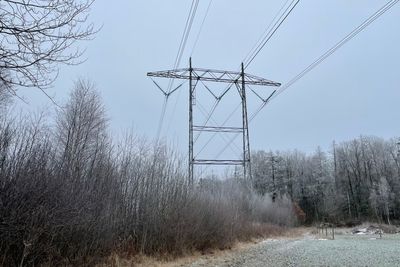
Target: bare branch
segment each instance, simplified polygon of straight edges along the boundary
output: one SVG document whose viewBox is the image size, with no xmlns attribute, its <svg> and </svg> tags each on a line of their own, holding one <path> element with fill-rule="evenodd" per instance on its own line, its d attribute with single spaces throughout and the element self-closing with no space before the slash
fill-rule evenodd
<svg viewBox="0 0 400 267">
<path fill-rule="evenodd" d="M 0 4 L 0 59 L 1 79 L 3 83 L 13 87 L 37 87 L 44 90 L 53 84 L 60 64 L 78 64 L 82 62 L 81 58 L 85 50 L 77 46 L 77 41 L 90 40 L 98 30 L 92 23 L 87 23 L 89 10 L 95 0 L 23 0 L 19 1 L 3 0 Z M 7 70 L 7 75 L 3 75 L 5 70 Z"/>
</svg>

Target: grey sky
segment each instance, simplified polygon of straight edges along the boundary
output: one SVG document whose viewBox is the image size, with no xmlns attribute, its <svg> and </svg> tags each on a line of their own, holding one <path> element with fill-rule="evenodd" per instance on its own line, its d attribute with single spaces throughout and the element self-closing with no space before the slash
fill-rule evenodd
<svg viewBox="0 0 400 267">
<path fill-rule="evenodd" d="M 400 108 L 399 72 L 400 66 L 400 5 L 399 3 L 301 80 L 269 104 L 250 125 L 251 149 L 282 150 L 295 148 L 309 152 L 314 150 L 318 145 L 328 149 L 333 139 L 339 142 L 363 135 L 375 135 L 386 138 L 400 136 L 399 112 Z M 144 1 L 104 1 L 98 0 L 93 7 L 90 19 L 96 24 L 104 26 L 94 41 L 81 44 L 87 48 L 87 61 L 82 65 L 62 68 L 54 88 L 47 91 L 59 101 L 64 101 L 77 77 L 85 77 L 95 82 L 103 97 L 111 120 L 111 129 L 118 131 L 133 126 L 138 134 L 154 138 L 156 134 L 163 98 L 147 76 L 145 72 L 172 68 L 191 1 L 187 0 L 163 1 L 148 0 Z M 246 71 L 285 84 L 386 2 L 382 0 L 342 0 L 332 1 L 302 0 L 284 24 Z M 214 0 L 193 55 L 194 67 L 237 70 L 241 61 L 255 43 L 284 1 L 262 1 Z M 167 115 L 162 134 L 186 152 L 187 140 L 187 85 L 169 101 Z M 206 8 L 209 0 L 201 0 L 197 15 L 181 65 L 185 67 Z M 40 92 L 22 88 L 19 93 L 30 99 L 30 106 L 19 104 L 23 109 L 30 110 L 49 102 Z M 250 114 L 259 104 L 255 98 L 249 104 Z M 175 116 L 171 119 L 171 113 L 177 100 Z"/>
</svg>

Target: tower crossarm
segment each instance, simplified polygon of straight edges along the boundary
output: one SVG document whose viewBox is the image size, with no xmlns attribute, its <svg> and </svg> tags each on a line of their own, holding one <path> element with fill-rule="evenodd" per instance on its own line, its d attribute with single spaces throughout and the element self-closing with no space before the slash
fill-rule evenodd
<svg viewBox="0 0 400 267">
<path fill-rule="evenodd" d="M 171 70 L 151 72 L 147 73 L 147 76 L 152 77 L 179 79 L 190 80 L 190 70 L 192 70 L 192 79 L 197 80 L 213 82 L 232 83 L 236 83 L 241 82 L 242 75 L 241 72 L 229 71 L 218 70 L 197 68 L 186 68 L 182 69 Z M 245 73 L 244 76 L 244 82 L 249 85 L 272 86 L 277 87 L 281 86 L 281 83 L 276 82 L 263 78 L 253 75 Z"/>
</svg>

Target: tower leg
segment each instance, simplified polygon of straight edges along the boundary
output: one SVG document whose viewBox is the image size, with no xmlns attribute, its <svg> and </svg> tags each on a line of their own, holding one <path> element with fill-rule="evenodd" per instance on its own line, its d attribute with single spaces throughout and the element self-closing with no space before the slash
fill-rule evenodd
<svg viewBox="0 0 400 267">
<path fill-rule="evenodd" d="M 193 162 L 194 162 L 193 141 L 193 89 L 193 74 L 192 61 L 190 57 L 189 62 L 189 160 L 188 165 L 189 171 L 188 175 L 189 177 L 189 181 L 193 186 L 194 174 L 194 166 Z"/>
<path fill-rule="evenodd" d="M 247 104 L 246 93 L 245 82 L 245 78 L 244 65 L 242 62 L 241 67 L 241 76 L 242 80 L 241 89 L 242 111 L 242 115 L 243 137 L 243 174 L 245 179 L 251 179 L 251 172 L 250 155 L 250 151 L 249 132 L 248 125 Z"/>
</svg>

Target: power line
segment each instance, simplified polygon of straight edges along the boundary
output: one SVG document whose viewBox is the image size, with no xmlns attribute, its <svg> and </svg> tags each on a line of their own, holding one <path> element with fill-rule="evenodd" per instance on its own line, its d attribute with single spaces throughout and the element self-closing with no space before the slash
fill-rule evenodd
<svg viewBox="0 0 400 267">
<path fill-rule="evenodd" d="M 198 33 L 194 43 L 193 48 L 192 46 L 191 57 L 193 54 L 195 49 L 196 49 L 198 41 L 202 31 L 207 17 L 211 6 L 213 1 L 214 0 L 210 0 L 210 1 L 207 7 L 205 14 L 201 23 L 201 25 Z"/>
<path fill-rule="evenodd" d="M 282 6 L 267 27 L 261 36 L 253 47 L 248 53 L 243 61 L 243 62 L 247 62 L 245 69 L 251 63 L 261 50 L 272 37 L 278 29 L 290 14 L 296 6 L 300 0 L 295 3 L 296 0 L 292 0 L 292 1 L 287 7 L 288 0 L 282 5 Z M 227 86 L 225 91 L 227 92 L 232 87 L 233 83 Z M 216 135 L 214 134 L 207 143 L 211 142 Z M 285 11 L 282 14 L 282 10 L 286 7 Z M 281 14 L 278 20 L 276 20 L 280 13 Z"/>
<path fill-rule="evenodd" d="M 158 144 L 160 137 L 163 123 L 165 116 L 167 105 L 168 100 L 168 96 L 165 96 L 162 108 L 158 125 L 157 129 L 156 140 L 156 146 L 158 146 Z"/>
<path fill-rule="evenodd" d="M 271 30 L 265 37 L 263 41 L 258 47 L 258 48 L 249 59 L 245 64 L 245 69 L 250 65 L 255 58 L 265 46 L 279 28 L 298 4 L 300 0 L 293 0 L 290 5 L 289 5 Z"/>
<path fill-rule="evenodd" d="M 195 17 L 199 2 L 199 0 L 194 0 L 195 2 L 192 13 L 191 14 L 189 22 L 186 33 L 185 32 L 181 43 L 181 50 L 179 55 L 176 59 L 174 69 L 176 69 L 179 65 L 185 49 L 186 45 L 193 23 Z"/>
<path fill-rule="evenodd" d="M 292 6 L 293 4 L 296 0 L 292 0 L 292 3 L 287 7 L 285 11 L 275 23 L 273 27 L 271 28 L 272 23 L 273 23 L 290 0 L 287 0 L 284 4 L 280 9 L 268 26 L 265 30 L 263 34 L 256 43 L 246 56 L 244 60 L 245 63 L 247 59 L 248 58 L 252 58 L 252 61 L 254 58 L 265 45 L 280 26 L 289 15 L 291 11 L 292 11 L 299 1 L 300 0 L 298 0 L 294 6 Z M 225 92 L 229 91 L 233 84 L 232 82 L 232 84 L 228 84 L 225 90 Z M 287 12 L 291 6 L 293 7 L 289 10 L 288 14 Z M 215 136 L 215 135 L 211 137 L 212 140 Z M 264 36 L 266 32 L 268 32 L 265 37 Z M 282 17 L 284 17 L 283 20 L 282 19 L 281 21 Z M 275 28 L 273 32 L 271 31 Z M 261 44 L 263 46 L 260 48 Z M 211 4 L 211 0 L 210 2 L 210 6 Z M 286 12 L 286 17 L 285 15 Z M 277 27 L 275 26 L 278 25 Z"/>
<path fill-rule="evenodd" d="M 272 37 L 285 20 L 289 15 L 290 13 L 298 3 L 301 0 L 297 0 L 297 2 L 293 7 L 293 4 L 296 0 L 292 0 L 292 1 L 282 14 L 281 13 L 284 8 L 287 4 L 289 0 L 287 0 L 279 10 L 267 27 L 261 36 L 246 56 L 243 61 L 245 64 L 245 70 L 251 62 L 257 55 L 266 44 Z M 275 23 L 274 22 L 276 19 L 279 15 L 280 13 L 281 15 L 279 18 Z M 275 24 L 272 27 L 270 26 L 274 23 Z M 232 85 L 228 85 L 227 88 L 228 88 Z M 291 10 L 290 7 L 291 7 L 293 8 Z M 288 13 L 289 8 L 290 10 Z"/>
<path fill-rule="evenodd" d="M 393 0 L 388 2 L 371 16 L 365 20 L 357 27 L 337 43 L 326 52 L 307 67 L 278 90 L 277 94 L 275 94 L 273 98 L 275 98 L 299 80 L 316 67 L 345 44 L 352 39 L 361 32 L 368 26 L 396 4 L 400 1 L 398 0 Z"/>
<path fill-rule="evenodd" d="M 298 4 L 299 0 L 298 0 L 294 6 L 293 4 L 296 0 L 292 0 L 291 4 L 288 7 L 287 4 L 290 0 L 287 0 L 282 6 L 267 27 L 261 36 L 256 43 L 248 53 L 243 61 L 243 62 L 247 62 L 249 59 L 249 62 L 247 63 L 245 68 L 247 68 L 250 63 L 251 63 L 261 50 L 271 38 L 278 29 L 289 15 L 296 5 Z M 228 84 L 227 88 L 226 86 L 226 91 L 229 91 L 233 84 Z M 278 20 L 277 20 L 273 26 L 272 25 L 276 19 L 279 15 L 280 13 L 281 15 Z M 281 14 L 281 13 L 285 6 L 287 6 L 286 10 Z M 212 136 L 211 139 L 212 139 L 216 136 Z M 291 9 L 289 8 L 292 7 Z"/>
<path fill-rule="evenodd" d="M 275 21 L 274 28 L 276 24 L 275 20 L 277 19 L 277 18 L 289 1 L 290 0 L 286 0 L 286 1 L 279 10 L 271 21 L 266 28 L 260 37 L 251 49 L 247 54 L 243 61 L 243 62 L 247 62 L 249 59 L 255 52 L 264 41 L 267 35 L 268 36 L 273 28 L 272 25 Z"/>
<path fill-rule="evenodd" d="M 175 69 L 179 66 L 183 53 L 185 49 L 186 45 L 192 26 L 196 13 L 199 2 L 199 0 L 193 0 L 190 8 L 188 16 L 186 20 L 185 26 L 180 43 L 178 50 L 173 67 L 173 69 Z M 174 81 L 174 79 L 171 79 L 168 86 L 168 93 L 171 89 Z"/>
<path fill-rule="evenodd" d="M 278 91 L 277 93 L 271 96 L 268 100 L 263 102 L 260 106 L 250 117 L 249 122 L 251 122 L 259 113 L 271 100 L 275 98 L 284 91 L 286 90 L 292 85 L 303 77 L 309 72 L 324 61 L 328 57 L 331 55 L 346 43 L 356 36 L 357 34 L 361 32 L 378 18 L 400 1 L 400 0 L 393 0 L 388 2 L 382 7 L 367 19 L 364 21 L 357 27 L 337 43 L 330 49 L 311 64 L 282 87 Z M 236 139 L 238 135 L 234 135 L 232 138 L 218 154 L 219 155 L 223 153 L 232 142 Z"/>
<path fill-rule="evenodd" d="M 187 41 L 191 30 L 192 26 L 196 13 L 199 2 L 199 0 L 193 0 L 186 21 L 184 29 L 178 50 L 175 60 L 174 65 L 174 70 L 179 65 L 184 51 L 186 46 Z M 167 109 L 168 102 L 171 91 L 173 85 L 174 79 L 173 79 L 169 81 L 166 95 L 164 92 L 165 98 L 162 108 L 157 132 L 156 137 L 156 143 L 158 143 L 161 134 L 162 126 L 164 122 L 165 116 Z M 177 103 L 175 103 L 175 105 L 174 110 L 175 110 Z"/>
<path fill-rule="evenodd" d="M 266 29 L 263 34 L 267 33 L 265 36 L 260 38 L 247 55 L 244 61 L 245 63 L 248 57 L 249 58 L 245 66 L 246 69 L 249 65 L 264 47 L 266 44 L 272 37 L 279 28 L 290 14 L 299 2 L 301 0 L 293 0 L 290 4 L 281 15 L 278 20 L 274 23 L 277 18 L 287 4 L 289 0 L 287 0 L 284 4 L 280 9 Z M 215 134 L 210 137 L 206 145 L 210 143 L 214 139 L 216 135 Z M 226 89 L 227 92 L 233 84 L 229 84 Z M 273 23 L 275 24 L 271 27 Z M 203 147 L 201 151 L 205 148 Z M 229 142 L 229 144 L 231 143 L 233 142 Z M 237 134 L 235 137 L 236 138 Z"/>
<path fill-rule="evenodd" d="M 183 34 L 180 43 L 177 55 L 176 56 L 174 65 L 174 69 L 176 69 L 179 65 L 188 39 L 193 23 L 196 13 L 199 2 L 199 0 L 193 0 L 191 6 L 186 22 Z"/>
<path fill-rule="evenodd" d="M 187 20 L 185 29 L 182 38 L 180 46 L 173 69 L 174 69 L 178 68 L 185 49 L 186 45 L 194 20 L 197 10 L 199 4 L 199 0 L 192 0 L 192 4 Z M 171 119 L 167 127 L 167 132 L 168 132 L 173 120 L 173 118 L 175 114 L 177 105 L 180 98 L 181 92 L 180 90 L 178 93 L 178 97 L 177 97 L 173 107 L 172 112 Z M 171 87 L 172 88 L 173 83 L 175 79 L 171 79 L 169 83 L 169 91 Z M 198 33 L 197 39 L 199 38 L 200 32 Z M 204 17 L 203 22 L 204 24 L 205 19 Z"/>
</svg>

